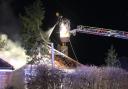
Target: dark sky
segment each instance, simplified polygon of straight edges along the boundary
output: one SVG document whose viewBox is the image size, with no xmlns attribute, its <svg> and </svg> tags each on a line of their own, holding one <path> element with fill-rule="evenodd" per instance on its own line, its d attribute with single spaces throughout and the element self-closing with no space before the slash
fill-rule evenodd
<svg viewBox="0 0 128 89">
<path fill-rule="evenodd" d="M 123 0 L 42 0 L 46 11 L 44 23 L 44 27 L 45 29 L 50 27 L 51 26 L 55 23 L 57 18 L 56 19 L 55 13 L 58 12 L 60 13 L 65 17 L 69 19 L 70 19 L 72 29 L 76 28 L 78 24 L 79 25 L 86 25 L 100 27 L 114 29 L 119 30 L 123 30 L 127 31 L 128 29 L 128 7 L 127 2 L 123 2 Z M 128 57 L 128 51 L 127 53 L 128 47 L 128 40 L 124 40 L 115 38 L 105 37 L 90 35 L 84 34 L 80 34 L 80 33 L 75 36 L 76 37 L 71 37 L 72 44 L 74 48 L 79 61 L 85 64 L 93 64 L 100 65 L 104 63 L 105 54 L 112 44 L 115 48 L 119 56 L 120 57 L 124 56 Z M 12 10 L 13 14 L 7 15 L 7 17 L 13 17 L 13 23 L 18 23 L 11 28 L 16 27 L 13 30 L 5 28 L 8 33 L 12 34 L 16 34 L 15 29 L 17 29 L 19 25 L 18 20 L 18 17 L 19 13 L 24 12 L 24 6 L 26 6 L 32 3 L 35 0 L 2 0 L 5 2 L 10 1 L 9 4 L 11 9 L 7 11 L 6 12 L 4 8 L 4 12 L 8 13 L 8 11 Z M 9 22 L 7 21 L 6 20 L 4 25 L 7 25 L 6 22 Z M 2 24 L 4 22 L 1 21 L 0 23 Z M 72 54 L 69 54 L 73 57 L 72 53 L 70 52 Z M 1 25 L 1 26 L 2 27 L 3 25 Z"/>
</svg>

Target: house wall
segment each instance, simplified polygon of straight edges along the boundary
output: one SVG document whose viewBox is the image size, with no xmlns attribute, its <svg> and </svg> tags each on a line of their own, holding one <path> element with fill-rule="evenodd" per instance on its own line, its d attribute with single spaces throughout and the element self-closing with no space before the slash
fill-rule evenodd
<svg viewBox="0 0 128 89">
<path fill-rule="evenodd" d="M 14 71 L 12 74 L 12 79 L 10 84 L 16 89 L 25 89 L 26 88 L 26 84 L 24 84 L 28 81 L 26 79 L 28 78 L 26 77 L 32 74 L 34 74 L 34 70 L 35 69 L 31 70 L 31 65 L 27 65 L 19 69 Z M 35 67 L 34 65 L 33 67 Z"/>
<path fill-rule="evenodd" d="M 0 89 L 4 89 L 10 84 L 12 76 L 12 71 L 10 70 L 6 70 L 0 69 Z"/>
<path fill-rule="evenodd" d="M 14 71 L 12 75 L 12 79 L 10 84 L 16 89 L 25 89 L 25 84 L 24 80 L 25 78 L 24 67 L 23 67 L 19 69 Z"/>
</svg>

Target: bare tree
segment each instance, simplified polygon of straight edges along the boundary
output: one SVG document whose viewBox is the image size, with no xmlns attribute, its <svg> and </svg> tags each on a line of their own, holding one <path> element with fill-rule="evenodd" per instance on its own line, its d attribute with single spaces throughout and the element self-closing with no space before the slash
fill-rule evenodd
<svg viewBox="0 0 128 89">
<path fill-rule="evenodd" d="M 51 69 L 43 65 L 40 66 L 39 65 L 34 73 L 35 73 L 34 77 L 33 75 L 28 76 L 28 77 L 27 81 L 28 79 L 27 87 L 29 89 L 61 89 L 60 86 L 61 88 L 62 78 L 63 80 L 62 76 L 63 78 L 62 73 L 63 75 L 62 71 L 61 71 L 57 69 Z"/>
</svg>

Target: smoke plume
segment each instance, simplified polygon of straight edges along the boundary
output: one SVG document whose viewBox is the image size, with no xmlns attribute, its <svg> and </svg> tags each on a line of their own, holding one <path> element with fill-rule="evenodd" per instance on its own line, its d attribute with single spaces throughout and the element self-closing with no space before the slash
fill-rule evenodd
<svg viewBox="0 0 128 89">
<path fill-rule="evenodd" d="M 25 53 L 25 51 L 21 46 L 19 42 L 14 42 L 7 38 L 7 35 L 3 34 L 0 36 L 2 40 L 5 40 L 6 44 L 5 45 L 0 51 L 0 58 L 1 58 L 5 61 L 12 65 L 15 69 L 18 69 L 25 65 L 27 62 L 27 57 L 28 57 Z"/>
</svg>

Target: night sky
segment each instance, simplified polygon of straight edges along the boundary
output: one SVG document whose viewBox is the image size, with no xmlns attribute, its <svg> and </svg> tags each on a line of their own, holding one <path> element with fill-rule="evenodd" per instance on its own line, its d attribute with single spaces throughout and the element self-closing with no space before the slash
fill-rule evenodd
<svg viewBox="0 0 128 89">
<path fill-rule="evenodd" d="M 122 30 L 128 31 L 128 7 L 127 2 L 123 2 L 122 0 L 42 0 L 43 2 L 46 13 L 45 15 L 44 26 L 43 26 L 45 30 L 50 27 L 54 25 L 57 19 L 55 15 L 56 11 L 60 13 L 65 17 L 71 20 L 71 28 L 73 29 L 77 27 L 77 25 L 81 25 L 106 28 L 118 30 Z M 79 61 L 84 64 L 89 64 L 100 65 L 104 64 L 104 59 L 108 49 L 109 49 L 111 45 L 113 45 L 117 52 L 119 57 L 128 57 L 128 51 L 127 53 L 128 47 L 128 40 L 106 37 L 98 36 L 83 34 L 78 33 L 75 37 L 71 36 L 71 41 Z M 20 23 L 18 18 L 19 14 L 24 12 L 24 6 L 30 5 L 34 0 L 3 0 L 3 2 L 1 0 L 0 5 L 1 6 L 0 13 L 0 19 L 2 19 L 0 22 L 0 32 L 7 33 L 12 39 L 16 40 L 17 35 L 16 35 L 19 31 L 16 30 L 21 28 L 20 27 Z M 9 9 L 2 7 L 3 3 L 4 2 L 8 2 Z M 74 58 L 74 57 L 71 51 L 69 52 L 70 56 Z M 5 13 L 9 13 L 9 15 L 5 15 Z M 11 23 L 12 25 L 9 24 Z"/>
</svg>

